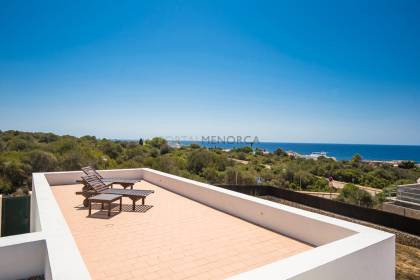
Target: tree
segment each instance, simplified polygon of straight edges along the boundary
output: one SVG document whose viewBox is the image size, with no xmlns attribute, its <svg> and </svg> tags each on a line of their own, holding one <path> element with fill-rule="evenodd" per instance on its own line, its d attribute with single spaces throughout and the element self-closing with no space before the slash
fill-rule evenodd
<svg viewBox="0 0 420 280">
<path fill-rule="evenodd" d="M 140 138 L 139 142 L 138 142 L 140 146 L 143 146 L 144 142 L 142 138 Z"/>
<path fill-rule="evenodd" d="M 5 178 L 0 176 L 0 194 L 2 193 L 7 194 L 11 192 L 12 192 L 12 184 L 9 180 Z"/>
<path fill-rule="evenodd" d="M 80 167 L 91 165 L 99 169 L 149 167 L 203 182 L 241 184 L 255 184 L 256 178 L 261 177 L 265 183 L 287 188 L 320 191 L 329 189 L 325 178 L 318 178 L 332 176 L 337 180 L 379 188 L 388 188 L 400 184 L 415 183 L 420 176 L 420 168 L 410 168 L 412 163 L 402 163 L 401 168 L 396 168 L 390 165 L 373 166 L 358 159 L 354 161 L 335 161 L 331 159 L 320 158 L 316 161 L 289 157 L 280 149 L 268 154 L 256 148 L 254 153 L 250 147 L 241 147 L 228 152 L 219 148 L 211 149 L 203 148 L 196 144 L 178 149 L 171 149 L 164 138 L 154 138 L 139 145 L 141 141 L 119 141 L 103 139 L 97 139 L 93 136 L 84 136 L 79 138 L 67 135 L 62 136 L 46 133 L 31 133 L 15 131 L 0 132 L 0 193 L 13 193 L 19 188 L 30 187 L 32 172 L 71 170 L 80 170 Z M 370 197 L 359 194 L 358 199 L 352 199 L 353 203 L 360 205 L 369 205 Z M 247 159 L 247 165 L 231 159 Z M 381 201 L 378 197 L 375 201 Z"/>
<path fill-rule="evenodd" d="M 52 133 L 43 133 L 39 135 L 39 142 L 44 143 L 50 143 L 58 140 L 59 138 L 60 137 Z"/>
<path fill-rule="evenodd" d="M 155 137 L 153 138 L 147 142 L 149 145 L 158 149 L 160 149 L 163 145 L 167 144 L 167 141 L 163 138 L 159 137 Z"/>
<path fill-rule="evenodd" d="M 226 171 L 225 176 L 225 183 L 228 184 L 248 185 L 255 184 L 255 178 L 251 174 L 247 174 L 247 173 L 241 170 L 229 167 Z"/>
<path fill-rule="evenodd" d="M 258 148 L 256 148 L 255 151 L 255 155 L 259 156 L 263 156 L 264 152 L 262 149 Z"/>
<path fill-rule="evenodd" d="M 299 186 L 299 189 L 305 189 L 310 185 L 311 185 L 316 181 L 316 177 L 306 171 L 305 171 L 300 170 L 293 174 L 293 183 L 298 186 Z"/>
<path fill-rule="evenodd" d="M 187 165 L 189 170 L 197 174 L 201 173 L 204 168 L 213 165 L 213 161 L 214 162 L 212 153 L 207 150 L 201 149 L 203 150 L 196 150 L 192 152 L 189 156 L 187 160 Z"/>
<path fill-rule="evenodd" d="M 253 152 L 253 148 L 249 146 L 243 146 L 245 147 L 236 148 L 235 151 L 238 152 L 242 152 L 248 154 L 249 154 Z"/>
<path fill-rule="evenodd" d="M 32 171 L 35 172 L 42 172 L 53 171 L 57 168 L 58 162 L 58 161 L 54 154 L 48 152 L 36 150 L 31 152 L 30 151 L 27 162 L 32 166 Z"/>
<path fill-rule="evenodd" d="M 7 146 L 7 150 L 12 151 L 22 151 L 29 150 L 31 147 L 31 143 L 25 140 L 18 138 L 14 138 L 11 142 L 10 140 Z"/>
<path fill-rule="evenodd" d="M 275 155 L 280 156 L 284 156 L 288 154 L 286 153 L 285 153 L 283 149 L 279 148 L 277 148 L 274 152 Z"/>
<path fill-rule="evenodd" d="M 217 183 L 218 179 L 218 175 L 219 177 L 217 170 L 213 167 L 208 167 L 203 169 L 203 176 L 209 183 L 214 184 L 212 183 Z"/>
<path fill-rule="evenodd" d="M 173 173 L 176 168 L 176 164 L 173 159 L 170 158 L 165 156 L 166 157 L 159 157 L 153 160 L 151 167 L 154 169 L 156 169 L 165 172 Z"/>
<path fill-rule="evenodd" d="M 347 182 L 355 183 L 357 184 L 361 182 L 362 173 L 359 169 L 349 168 L 342 168 L 344 169 L 339 169 L 334 171 L 333 176 L 336 180 Z"/>
<path fill-rule="evenodd" d="M 4 151 L 6 148 L 6 144 L 2 141 L 0 139 L 0 152 Z"/>
<path fill-rule="evenodd" d="M 9 180 L 11 184 L 13 189 L 16 189 L 17 187 L 24 186 L 28 185 L 29 181 L 30 173 L 30 166 L 20 161 L 11 161 L 4 164 L 2 170 L 2 175 Z"/>
<path fill-rule="evenodd" d="M 170 152 L 170 148 L 168 144 L 163 144 L 160 148 L 160 154 L 162 155 L 166 154 Z"/>
<path fill-rule="evenodd" d="M 106 140 L 102 140 L 99 146 L 100 150 L 102 151 L 111 158 L 116 159 L 121 153 L 123 149 L 119 143 Z"/>
<path fill-rule="evenodd" d="M 65 154 L 62 158 L 61 162 L 61 166 L 62 166 L 64 170 L 80 170 L 81 167 L 83 167 L 82 161 L 82 157 L 81 153 L 77 150 L 75 150 Z"/>
<path fill-rule="evenodd" d="M 352 184 L 346 184 L 340 192 L 339 197 L 338 195 L 337 200 L 343 202 L 365 207 L 372 207 L 373 205 L 373 201 L 374 201 L 372 197 L 367 191 L 363 190 Z"/>
<path fill-rule="evenodd" d="M 412 169 L 416 167 L 416 163 L 412 161 L 403 161 L 398 164 L 399 169 L 400 168 L 405 169 Z"/>
<path fill-rule="evenodd" d="M 245 153 L 244 152 L 240 152 L 239 154 L 238 152 L 237 158 L 240 160 L 246 160 L 247 158 Z"/>
<path fill-rule="evenodd" d="M 360 163 L 362 160 L 362 158 L 360 154 L 355 154 L 352 159 L 352 162 L 356 163 Z"/>
</svg>

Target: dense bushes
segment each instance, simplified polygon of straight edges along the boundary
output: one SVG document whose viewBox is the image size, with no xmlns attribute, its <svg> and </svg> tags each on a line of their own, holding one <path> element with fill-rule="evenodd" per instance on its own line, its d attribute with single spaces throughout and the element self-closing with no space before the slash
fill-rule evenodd
<svg viewBox="0 0 420 280">
<path fill-rule="evenodd" d="M 403 162 L 399 163 L 398 167 L 400 168 L 407 169 L 411 169 L 415 168 L 415 162 L 411 161 L 401 161 Z"/>
<path fill-rule="evenodd" d="M 44 151 L 40 150 L 34 150 L 28 154 L 26 161 L 32 168 L 32 172 L 39 172 L 47 170 L 52 171 L 54 171 L 57 166 L 58 162 L 58 161 L 55 155 L 49 152 Z"/>
<path fill-rule="evenodd" d="M 207 149 L 195 144 L 177 149 L 171 148 L 164 138 L 155 138 L 145 141 L 115 141 L 88 136 L 84 136 L 79 138 L 71 136 L 59 136 L 49 133 L 30 133 L 15 131 L 0 132 L 0 193 L 13 193 L 20 187 L 30 188 L 32 172 L 37 172 L 67 170 L 79 170 L 82 166 L 91 165 L 99 169 L 148 167 L 192 179 L 215 184 L 252 184 L 261 183 L 298 190 L 315 191 L 331 191 L 325 178 L 332 176 L 337 180 L 379 188 L 392 189 L 396 184 L 413 183 L 420 177 L 420 171 L 409 163 L 403 163 L 400 169 L 388 165 L 372 166 L 363 162 L 359 156 L 355 156 L 352 161 L 336 161 L 322 157 L 316 161 L 289 157 L 283 150 L 279 149 L 272 153 L 266 153 L 261 150 L 254 150 L 249 147 L 238 148 L 228 152 L 218 149 Z M 342 199 L 349 199 L 344 193 Z M 361 203 L 367 203 L 363 199 Z"/>
<path fill-rule="evenodd" d="M 338 196 L 337 200 L 343 202 L 353 204 L 360 206 L 368 207 L 372 207 L 374 203 L 374 201 L 372 197 L 369 193 L 364 190 L 363 190 L 352 184 L 346 184 L 340 192 L 339 196 Z"/>
</svg>

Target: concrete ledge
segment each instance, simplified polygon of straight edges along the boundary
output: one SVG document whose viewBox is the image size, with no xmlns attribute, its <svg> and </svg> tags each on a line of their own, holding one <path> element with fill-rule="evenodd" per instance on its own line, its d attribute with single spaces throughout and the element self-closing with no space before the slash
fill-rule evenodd
<svg viewBox="0 0 420 280">
<path fill-rule="evenodd" d="M 395 204 L 392 202 L 387 202 L 382 205 L 382 209 L 385 211 L 415 219 L 420 220 L 420 210 L 416 209 L 413 209 L 399 205 Z"/>
<path fill-rule="evenodd" d="M 30 233 L 11 236 L 0 238 L 0 280 L 21 279 L 44 274 L 47 265 L 46 260 L 46 245 L 44 236 L 40 233 Z"/>
<path fill-rule="evenodd" d="M 76 180 L 80 180 L 82 176 L 86 175 L 81 171 L 66 171 L 64 172 L 54 172 L 44 173 L 49 185 L 62 185 L 75 184 Z M 98 172 L 105 178 L 119 178 L 141 180 L 142 178 L 142 173 L 143 173 L 142 169 L 120 169 L 116 170 L 102 170 Z"/>
<path fill-rule="evenodd" d="M 149 169 L 144 169 L 144 179 L 152 183 L 214 208 L 272 230 L 312 245 L 319 246 L 355 234 L 356 230 L 350 228 L 345 226 L 347 222 L 331 218 L 273 202 L 206 184 L 165 173 Z"/>
<path fill-rule="evenodd" d="M 168 190 L 245 220 L 318 247 L 294 256 L 236 276 L 236 279 L 394 279 L 395 255 L 395 244 L 394 235 L 352 223 L 257 198 L 154 170 L 146 169 L 126 169 L 101 171 L 102 176 L 136 179 L 143 179 Z M 31 203 L 31 234 L 21 237 L 26 239 L 8 239 L 0 243 L 0 259 L 4 259 L 2 254 L 13 254 L 12 260 L 28 259 L 28 268 L 25 275 L 44 274 L 46 279 L 90 279 L 90 276 L 69 229 L 53 195 L 50 186 L 72 184 L 83 174 L 78 171 L 66 172 L 38 173 L 33 174 L 33 192 Z M 21 277 L 15 267 L 0 267 L 1 275 L 8 275 L 8 279 Z M 18 250 L 6 248 L 24 248 L 25 256 L 19 255 Z M 40 256 L 35 262 L 30 256 L 34 254 Z"/>
<path fill-rule="evenodd" d="M 378 241 L 376 234 L 358 234 L 340 241 L 325 245 L 315 249 L 256 269 L 252 271 L 235 276 L 229 279 L 290 279 L 297 280 L 332 279 L 348 280 L 359 279 L 395 279 L 394 267 L 395 265 L 395 240 L 393 235 L 389 234 L 387 238 Z"/>
<path fill-rule="evenodd" d="M 360 225 L 287 206 L 202 183 L 150 169 L 144 169 L 143 176 L 145 180 L 184 196 L 230 214 L 288 236 L 319 247 L 283 260 L 234 277 L 233 279 L 370 279 L 395 279 L 395 235 Z"/>
<path fill-rule="evenodd" d="M 41 232 L 45 238 L 46 248 L 46 259 L 47 269 L 44 269 L 45 279 L 82 279 L 90 279 L 89 273 L 78 250 L 75 242 L 56 201 L 53 195 L 49 184 L 44 174 L 40 173 L 33 173 L 33 184 L 31 202 L 31 230 Z M 68 174 L 63 177 L 67 178 Z"/>
</svg>

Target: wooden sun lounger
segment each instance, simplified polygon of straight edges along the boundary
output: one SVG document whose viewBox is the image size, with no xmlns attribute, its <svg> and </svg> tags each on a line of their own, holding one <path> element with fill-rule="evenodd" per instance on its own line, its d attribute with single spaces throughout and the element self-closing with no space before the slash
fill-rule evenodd
<svg viewBox="0 0 420 280">
<path fill-rule="evenodd" d="M 86 207 L 90 206 L 89 205 L 88 197 L 89 198 L 98 194 L 111 194 L 122 195 L 123 197 L 127 197 L 132 200 L 132 204 L 133 212 L 135 209 L 135 204 L 138 200 L 142 199 L 142 205 L 144 205 L 146 197 L 155 192 L 152 190 L 147 190 L 117 189 L 109 188 L 110 184 L 105 183 L 94 175 L 87 175 L 82 177 L 82 181 L 83 179 L 85 185 L 81 192 L 76 192 L 76 194 L 86 197 L 82 204 Z"/>
<path fill-rule="evenodd" d="M 134 184 L 135 184 L 141 180 L 130 179 L 114 178 L 105 178 L 96 170 L 91 166 L 87 166 L 80 169 L 87 175 L 94 175 L 100 179 L 106 184 L 110 184 L 111 188 L 112 188 L 113 184 L 117 184 L 121 185 L 124 189 L 129 188 L 133 189 Z M 79 183 L 83 183 L 82 179 L 81 181 L 80 179 Z"/>
</svg>

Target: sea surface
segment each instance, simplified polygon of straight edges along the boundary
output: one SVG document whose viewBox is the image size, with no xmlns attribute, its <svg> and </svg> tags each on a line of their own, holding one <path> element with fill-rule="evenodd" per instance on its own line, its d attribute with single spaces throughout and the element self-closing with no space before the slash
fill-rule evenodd
<svg viewBox="0 0 420 280">
<path fill-rule="evenodd" d="M 253 145 L 254 148 L 260 148 L 270 152 L 280 148 L 286 151 L 293 151 L 305 155 L 315 152 L 326 152 L 328 156 L 334 157 L 338 160 L 349 160 L 356 154 L 360 154 L 364 160 L 378 160 L 382 161 L 395 160 L 411 160 L 420 163 L 420 146 L 402 145 L 382 145 L 360 144 L 330 144 L 308 143 L 284 143 L 264 142 L 260 142 Z M 196 143 L 205 147 L 214 147 L 226 149 L 231 149 L 237 147 L 249 146 L 250 145 L 235 143 L 216 143 L 188 141 L 180 141 L 181 145 L 188 145 L 192 143 Z"/>
</svg>

